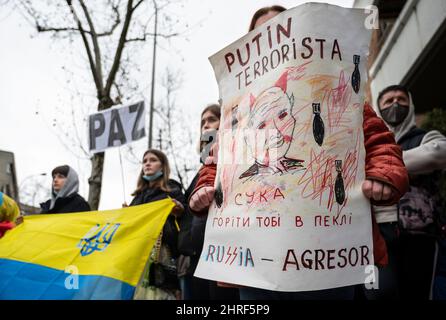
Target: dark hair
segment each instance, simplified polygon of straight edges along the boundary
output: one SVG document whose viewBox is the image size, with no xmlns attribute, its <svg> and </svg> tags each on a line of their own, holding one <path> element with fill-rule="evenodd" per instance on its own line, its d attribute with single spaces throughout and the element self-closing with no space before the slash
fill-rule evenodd
<svg viewBox="0 0 446 320">
<path fill-rule="evenodd" d="M 275 6 L 272 6 L 261 8 L 255 12 L 251 20 L 249 28 L 249 31 L 252 31 L 255 27 L 255 25 L 258 19 L 269 12 L 273 11 L 281 13 L 282 12 L 288 10 L 282 6 L 278 5 L 273 5 Z"/>
<path fill-rule="evenodd" d="M 409 91 L 405 86 L 399 85 L 391 85 L 382 90 L 379 94 L 377 100 L 377 105 L 379 109 L 380 107 L 380 101 L 383 96 L 387 93 L 391 91 L 399 91 L 403 92 L 408 96 L 406 97 L 410 97 Z"/>
<path fill-rule="evenodd" d="M 154 154 L 160 161 L 162 165 L 161 169 L 163 172 L 163 176 L 156 180 L 158 184 L 157 186 L 162 190 L 166 192 L 170 192 L 171 190 L 168 185 L 169 181 L 170 172 L 170 168 L 167 156 L 163 152 L 159 150 L 153 149 L 149 149 L 144 153 L 143 158 L 149 153 Z M 132 194 L 133 197 L 139 194 L 149 187 L 149 182 L 143 179 L 144 172 L 142 168 L 138 177 L 136 190 Z"/>
<path fill-rule="evenodd" d="M 210 112 L 215 116 L 220 119 L 221 115 L 221 108 L 219 104 L 210 104 L 202 111 L 200 119 L 201 121 L 201 119 L 206 112 Z M 201 132 L 201 127 L 202 127 L 200 123 L 200 134 Z"/>
<path fill-rule="evenodd" d="M 56 174 L 60 174 L 67 178 L 68 174 L 68 171 L 69 173 L 70 167 L 67 165 L 61 165 L 63 166 L 59 166 L 53 169 L 51 173 L 51 174 L 53 178 Z"/>
<path fill-rule="evenodd" d="M 200 118 L 200 134 L 199 149 L 199 153 L 205 144 L 209 143 L 205 141 L 201 141 L 202 131 L 201 119 L 206 112 L 210 112 L 216 117 L 219 119 L 221 118 L 221 108 L 219 104 L 209 104 L 202 112 Z"/>
</svg>

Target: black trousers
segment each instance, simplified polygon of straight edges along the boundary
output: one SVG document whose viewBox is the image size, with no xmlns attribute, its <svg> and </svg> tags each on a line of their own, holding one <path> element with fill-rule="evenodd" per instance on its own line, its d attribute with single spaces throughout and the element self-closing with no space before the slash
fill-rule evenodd
<svg viewBox="0 0 446 320">
<path fill-rule="evenodd" d="M 384 268 L 378 268 L 378 274 L 379 284 L 378 289 L 367 289 L 363 286 L 363 292 L 366 299 L 373 300 L 390 300 L 394 299 L 413 300 L 429 300 L 434 268 L 436 238 L 422 234 L 399 233 L 397 222 L 394 223 L 385 223 L 379 224 L 380 230 L 386 242 L 389 260 L 389 264 Z"/>
</svg>

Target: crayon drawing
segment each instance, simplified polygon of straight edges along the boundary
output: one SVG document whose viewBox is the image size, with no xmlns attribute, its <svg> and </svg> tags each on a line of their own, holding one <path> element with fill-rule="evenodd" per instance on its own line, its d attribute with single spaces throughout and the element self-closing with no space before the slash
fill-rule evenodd
<svg viewBox="0 0 446 320">
<path fill-rule="evenodd" d="M 361 186 L 365 178 L 365 156 L 363 124 L 364 88 L 367 80 L 365 66 L 371 32 L 364 27 L 363 11 L 316 3 L 308 3 L 283 12 L 217 53 L 210 58 L 219 85 L 222 115 L 218 135 L 218 155 L 214 202 L 209 207 L 203 250 L 194 276 L 229 283 L 278 291 L 296 291 L 319 290 L 364 283 L 364 267 L 373 263 L 372 235 L 370 203 L 362 193 Z"/>
</svg>

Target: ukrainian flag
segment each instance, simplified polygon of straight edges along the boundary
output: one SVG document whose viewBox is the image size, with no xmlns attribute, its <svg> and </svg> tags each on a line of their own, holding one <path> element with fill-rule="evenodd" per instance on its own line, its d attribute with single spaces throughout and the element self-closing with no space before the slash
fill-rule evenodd
<svg viewBox="0 0 446 320">
<path fill-rule="evenodd" d="M 175 204 L 170 198 L 147 204 L 116 210 L 63 214 L 50 214 L 25 217 L 24 222 L 7 233 L 0 240 L 0 299 L 131 299 L 146 265 L 152 248 L 161 231 L 168 216 Z"/>
</svg>

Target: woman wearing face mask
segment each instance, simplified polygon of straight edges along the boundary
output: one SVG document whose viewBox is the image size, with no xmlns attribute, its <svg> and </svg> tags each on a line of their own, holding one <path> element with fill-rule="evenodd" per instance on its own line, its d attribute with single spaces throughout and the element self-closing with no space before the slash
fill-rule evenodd
<svg viewBox="0 0 446 320">
<path fill-rule="evenodd" d="M 90 211 L 91 210 L 89 204 L 85 201 L 83 197 L 78 194 L 79 186 L 79 180 L 76 171 L 68 165 L 62 165 L 64 166 L 59 166 L 53 169 L 52 174 L 53 181 L 52 182 L 52 188 L 51 199 L 45 202 L 40 204 L 41 208 L 41 213 L 45 214 L 50 213 L 66 213 Z"/>
<path fill-rule="evenodd" d="M 396 145 L 392 134 L 380 118 L 376 115 L 367 102 L 364 106 L 364 144 L 366 151 L 366 179 L 362 186 L 363 193 L 374 205 L 384 205 L 396 203 L 406 191 L 408 186 L 408 176 L 402 160 L 401 149 Z M 273 300 L 288 299 L 302 300 L 309 299 L 353 299 L 355 291 L 354 285 L 347 287 L 316 291 L 302 292 L 281 292 L 248 287 L 240 288 L 240 298 L 244 300 L 259 299 Z M 205 215 L 214 197 L 214 183 L 216 172 L 216 164 L 207 164 L 200 170 L 199 179 L 190 199 L 189 204 L 192 211 L 198 215 Z M 372 215 L 373 225 L 374 260 L 377 265 L 387 265 L 387 254 L 385 244 Z M 260 8 L 253 16 L 250 24 L 249 32 L 287 9 L 280 6 Z M 211 163 L 208 159 L 205 163 Z"/>
<path fill-rule="evenodd" d="M 185 216 L 182 221 L 178 245 L 181 254 L 188 258 L 189 262 L 180 279 L 183 297 L 184 300 L 238 300 L 238 290 L 233 288 L 222 288 L 217 286 L 216 282 L 204 279 L 193 277 L 200 255 L 204 241 L 204 235 L 207 217 L 201 217 L 193 216 L 188 207 Z M 199 151 L 201 155 L 200 160 L 202 163 L 207 155 L 203 155 L 216 138 L 216 133 L 220 125 L 220 106 L 217 104 L 211 104 L 204 109 L 201 115 L 200 136 Z M 185 193 L 187 199 L 194 189 L 198 178 L 198 172 L 187 189 Z"/>
<path fill-rule="evenodd" d="M 159 239 L 155 244 L 149 259 L 150 260 L 140 285 L 138 285 L 134 299 L 157 300 L 176 300 L 179 296 L 179 285 L 176 270 L 176 259 L 178 256 L 177 243 L 179 227 L 177 219 L 180 219 L 184 211 L 185 203 L 185 198 L 182 192 L 180 184 L 173 179 L 169 179 L 170 171 L 168 160 L 164 153 L 158 150 L 151 149 L 144 152 L 142 168 L 137 181 L 137 187 L 133 194 L 134 198 L 130 204 L 132 206 L 144 204 L 170 197 L 176 204 L 166 221 Z"/>
</svg>

